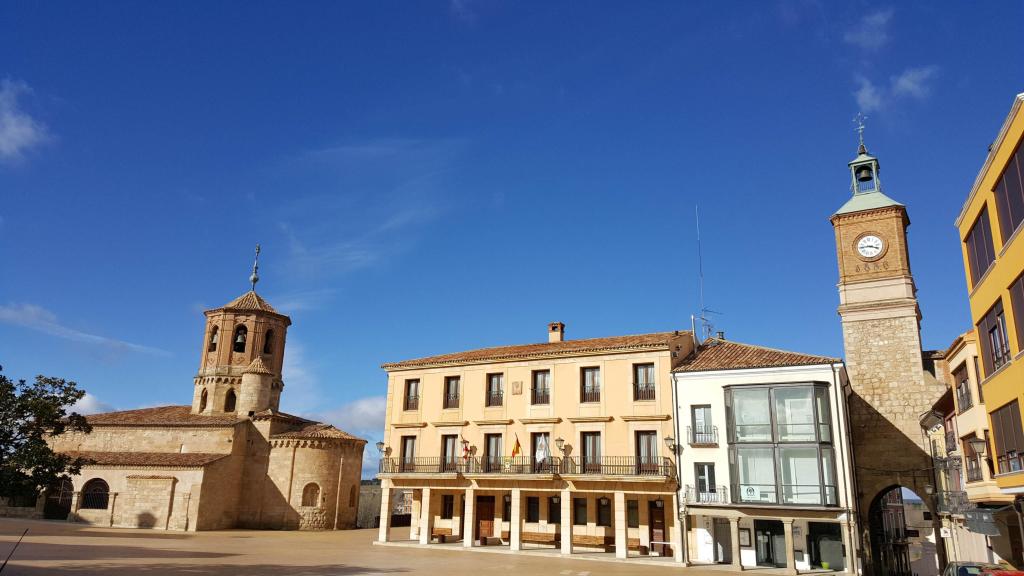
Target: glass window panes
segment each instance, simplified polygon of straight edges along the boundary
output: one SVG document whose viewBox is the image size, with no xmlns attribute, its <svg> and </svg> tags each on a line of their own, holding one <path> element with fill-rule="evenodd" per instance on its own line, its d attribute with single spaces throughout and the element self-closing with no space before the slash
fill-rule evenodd
<svg viewBox="0 0 1024 576">
<path fill-rule="evenodd" d="M 639 528 L 639 502 L 636 500 L 627 500 L 627 528 Z"/>
<path fill-rule="evenodd" d="M 821 462 L 824 496 L 824 504 L 831 506 L 838 505 L 837 490 L 835 475 L 835 462 L 834 449 L 822 446 L 821 449 Z"/>
<path fill-rule="evenodd" d="M 772 442 L 770 409 L 768 388 L 756 388 L 754 389 L 737 389 L 732 391 L 733 397 L 734 433 L 737 442 Z"/>
<path fill-rule="evenodd" d="M 814 392 L 815 396 L 817 409 L 819 442 L 831 442 L 831 419 L 830 410 L 828 389 L 820 387 L 816 387 Z"/>
<path fill-rule="evenodd" d="M 739 482 L 739 499 L 744 502 L 758 502 L 773 503 L 777 502 L 775 474 L 774 449 L 770 447 L 737 447 L 736 452 Z"/>
<path fill-rule="evenodd" d="M 573 498 L 573 524 L 583 526 L 587 525 L 587 498 Z"/>
<path fill-rule="evenodd" d="M 816 446 L 800 447 L 779 446 L 778 453 L 780 481 L 783 502 L 791 504 L 821 504 L 821 484 L 819 476 L 819 463 L 818 450 Z"/>
<path fill-rule="evenodd" d="M 527 503 L 526 522 L 535 523 L 540 521 L 540 497 L 527 497 Z"/>
<path fill-rule="evenodd" d="M 548 524 L 557 524 L 561 522 L 561 503 L 559 499 L 555 497 L 548 497 Z"/>
<path fill-rule="evenodd" d="M 774 389 L 775 414 L 778 442 L 812 442 L 816 440 L 814 407 L 812 400 L 813 388 L 802 386 L 800 387 L 783 387 Z"/>
<path fill-rule="evenodd" d="M 611 502 L 610 498 L 605 497 L 603 498 L 598 498 L 597 503 L 598 507 L 597 522 L 598 526 L 608 527 L 612 526 Z"/>
</svg>

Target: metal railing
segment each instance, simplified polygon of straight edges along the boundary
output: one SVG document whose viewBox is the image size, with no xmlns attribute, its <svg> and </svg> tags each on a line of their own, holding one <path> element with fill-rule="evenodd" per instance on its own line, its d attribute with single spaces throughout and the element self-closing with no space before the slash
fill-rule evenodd
<svg viewBox="0 0 1024 576">
<path fill-rule="evenodd" d="M 984 480 L 981 458 L 979 457 L 966 459 L 966 478 L 967 482 L 975 482 Z"/>
<path fill-rule="evenodd" d="M 581 403 L 596 403 L 601 401 L 600 386 L 583 386 L 581 389 L 581 394 L 580 399 Z"/>
<path fill-rule="evenodd" d="M 531 390 L 531 405 L 546 405 L 550 403 L 550 390 L 547 388 L 543 388 L 539 389 L 535 388 Z"/>
<path fill-rule="evenodd" d="M 637 476 L 666 476 L 671 477 L 675 475 L 675 467 L 671 459 L 666 457 L 656 457 L 649 459 L 640 459 L 630 456 L 605 456 L 594 459 L 589 459 L 585 457 L 574 457 L 564 458 L 562 462 L 562 474 L 582 474 Z"/>
<path fill-rule="evenodd" d="M 958 413 L 962 413 L 973 407 L 973 399 L 971 394 L 969 388 L 966 388 L 962 391 L 958 390 L 957 395 L 957 401 Z"/>
<path fill-rule="evenodd" d="M 472 464 L 471 473 L 494 474 L 559 474 L 563 463 L 561 459 L 552 457 L 539 459 L 526 456 L 513 457 L 485 458 L 478 460 L 471 460 Z"/>
<path fill-rule="evenodd" d="M 955 514 L 962 514 L 972 507 L 966 492 L 962 491 L 937 491 L 938 508 L 940 513 Z"/>
<path fill-rule="evenodd" d="M 486 393 L 485 400 L 485 406 L 490 407 L 495 407 L 503 405 L 503 391 L 490 391 Z"/>
<path fill-rule="evenodd" d="M 105 491 L 89 491 L 87 492 L 82 492 L 80 496 L 81 500 L 80 504 L 80 508 L 85 509 L 107 509 L 109 501 L 109 492 Z"/>
<path fill-rule="evenodd" d="M 404 399 L 404 410 L 419 410 L 419 395 L 413 394 L 411 395 L 406 395 Z"/>
<path fill-rule="evenodd" d="M 718 433 L 717 426 L 697 426 L 695 427 L 687 426 L 687 434 L 690 446 L 718 446 Z"/>
<path fill-rule="evenodd" d="M 955 431 L 947 431 L 945 434 L 945 448 L 947 453 L 951 453 L 957 451 L 958 447 L 957 437 Z"/>
<path fill-rule="evenodd" d="M 443 405 L 444 409 L 450 409 L 459 407 L 459 393 L 452 393 L 444 395 L 444 400 Z"/>
<path fill-rule="evenodd" d="M 406 473 L 463 473 L 472 468 L 472 459 L 464 458 L 420 457 L 410 458 L 381 458 L 379 465 L 379 473 L 387 474 Z"/>
<path fill-rule="evenodd" d="M 685 486 L 684 497 L 688 503 L 729 504 L 727 487 L 723 485 L 707 487 L 705 490 L 698 490 L 696 486 L 690 485 Z"/>
<path fill-rule="evenodd" d="M 633 395 L 634 401 L 655 400 L 655 384 L 652 382 L 633 383 Z"/>
</svg>

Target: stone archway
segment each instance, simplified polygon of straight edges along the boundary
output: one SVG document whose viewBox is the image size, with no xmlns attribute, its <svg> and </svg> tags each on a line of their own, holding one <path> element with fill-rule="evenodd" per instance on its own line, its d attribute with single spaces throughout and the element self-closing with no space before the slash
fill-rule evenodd
<svg viewBox="0 0 1024 576">
<path fill-rule="evenodd" d="M 880 576 L 938 576 L 945 560 L 939 535 L 940 522 L 936 513 L 933 499 L 927 494 L 920 496 L 910 488 L 897 484 L 892 484 L 879 491 L 872 500 L 867 510 L 868 519 L 865 535 L 865 550 L 869 551 L 871 573 Z"/>
</svg>

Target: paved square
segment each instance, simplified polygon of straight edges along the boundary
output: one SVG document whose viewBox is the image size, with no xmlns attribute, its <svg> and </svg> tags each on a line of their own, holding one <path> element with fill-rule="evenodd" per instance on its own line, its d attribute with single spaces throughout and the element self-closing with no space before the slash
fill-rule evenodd
<svg viewBox="0 0 1024 576">
<path fill-rule="evenodd" d="M 727 576 L 729 572 L 714 568 L 687 568 L 567 559 L 465 551 L 437 546 L 426 549 L 371 545 L 377 530 L 325 532 L 288 532 L 239 530 L 191 533 L 127 529 L 96 528 L 61 522 L 0 518 L 0 561 L 8 554 L 22 531 L 27 527 L 30 531 L 4 571 L 2 576 L 42 575 L 143 574 L 310 576 L 377 574 L 443 574 L 447 576 L 495 574 L 536 574 L 566 576 L 599 576 L 609 574 L 663 575 L 682 572 L 695 576 Z"/>
</svg>

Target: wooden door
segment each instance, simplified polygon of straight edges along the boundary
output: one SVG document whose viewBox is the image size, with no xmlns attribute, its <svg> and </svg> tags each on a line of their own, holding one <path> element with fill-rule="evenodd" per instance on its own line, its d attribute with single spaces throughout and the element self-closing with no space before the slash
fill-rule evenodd
<svg viewBox="0 0 1024 576">
<path fill-rule="evenodd" d="M 668 534 L 665 528 L 665 524 L 664 507 L 658 507 L 656 501 L 648 501 L 649 511 L 648 517 L 649 519 L 649 533 L 652 551 L 657 551 L 660 556 L 667 556 L 671 554 L 671 550 L 669 546 L 663 543 L 668 541 Z"/>
<path fill-rule="evenodd" d="M 478 496 L 475 509 L 476 516 L 474 540 L 482 540 L 483 538 L 492 537 L 494 533 L 494 496 Z"/>
</svg>

